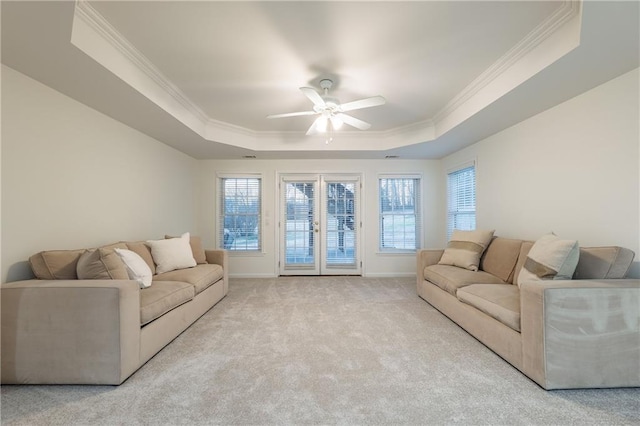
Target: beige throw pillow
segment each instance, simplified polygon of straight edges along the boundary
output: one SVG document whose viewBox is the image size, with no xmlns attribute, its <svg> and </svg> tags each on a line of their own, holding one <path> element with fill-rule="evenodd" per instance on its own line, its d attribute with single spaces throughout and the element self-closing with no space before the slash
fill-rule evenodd
<svg viewBox="0 0 640 426">
<path fill-rule="evenodd" d="M 78 279 L 77 270 L 77 264 L 80 256 L 87 251 L 83 248 L 78 250 L 53 250 L 40 252 L 30 257 L 29 260 L 32 270 L 36 278 L 48 280 L 67 279 Z"/>
<path fill-rule="evenodd" d="M 77 273 L 78 279 L 121 279 L 128 280 L 129 278 L 125 266 L 113 250 L 100 248 L 98 249 L 88 250 L 81 255 L 77 263 Z"/>
<path fill-rule="evenodd" d="M 558 280 L 571 279 L 578 263 L 580 252 L 578 242 L 574 240 L 563 240 L 551 233 L 540 237 L 534 244 L 528 254 L 524 264 L 518 276 L 517 282 L 518 286 L 525 281 Z"/>
<path fill-rule="evenodd" d="M 195 260 L 189 243 L 190 239 L 189 233 L 185 233 L 179 238 L 175 238 L 160 240 L 151 240 L 147 242 L 151 249 L 151 253 L 156 266 L 156 273 L 159 274 L 178 269 L 182 269 L 196 266 L 197 264 Z"/>
<path fill-rule="evenodd" d="M 438 263 L 442 265 L 449 265 L 463 268 L 477 272 L 481 256 L 491 241 L 495 230 L 487 231 L 480 230 L 468 231 L 454 230 L 451 238 L 439 262 Z"/>
</svg>

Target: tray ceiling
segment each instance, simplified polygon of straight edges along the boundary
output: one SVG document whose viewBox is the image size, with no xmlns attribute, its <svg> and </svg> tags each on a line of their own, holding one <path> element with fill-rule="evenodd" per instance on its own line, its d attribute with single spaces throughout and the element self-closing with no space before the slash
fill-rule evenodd
<svg viewBox="0 0 640 426">
<path fill-rule="evenodd" d="M 388 155 L 416 158 L 439 158 L 638 66 L 638 2 L 517 1 L 317 2 L 285 2 L 81 1 L 75 2 L 2 2 L 2 62 L 80 101 L 197 158 L 236 158 L 247 154 L 263 158 L 381 158 Z M 334 79 L 332 94 L 344 102 L 380 94 L 388 100 L 384 106 L 352 112 L 354 116 L 373 124 L 370 131 L 340 131 L 330 146 L 320 138 L 303 136 L 314 117 L 267 120 L 266 115 L 311 109 L 310 101 L 297 89 L 302 86 L 318 87 L 322 78 Z"/>
</svg>

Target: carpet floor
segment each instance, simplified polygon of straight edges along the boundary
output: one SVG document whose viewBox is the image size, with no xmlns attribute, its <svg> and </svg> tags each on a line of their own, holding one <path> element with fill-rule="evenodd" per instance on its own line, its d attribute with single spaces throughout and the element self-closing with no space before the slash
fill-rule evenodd
<svg viewBox="0 0 640 426">
<path fill-rule="evenodd" d="M 324 424 L 386 424 L 589 425 L 640 424 L 640 389 L 544 391 L 416 295 L 415 279 L 396 278 L 326 277 L 283 277 L 272 279 L 231 279 L 229 295 L 120 386 L 3 386 L 1 390 L 1 422 L 6 425 L 227 424 L 239 425 Z"/>
</svg>

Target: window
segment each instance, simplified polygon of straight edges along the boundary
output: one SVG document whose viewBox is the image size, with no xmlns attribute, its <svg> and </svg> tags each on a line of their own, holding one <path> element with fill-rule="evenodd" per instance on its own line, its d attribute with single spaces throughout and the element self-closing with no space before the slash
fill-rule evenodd
<svg viewBox="0 0 640 426">
<path fill-rule="evenodd" d="M 248 252 L 261 250 L 261 177 L 243 176 L 241 177 L 220 177 L 219 206 L 219 246 L 227 250 Z"/>
<path fill-rule="evenodd" d="M 476 226 L 475 163 L 471 163 L 463 166 L 454 171 L 448 173 L 447 191 L 448 195 L 447 236 L 448 241 L 452 234 L 454 229 L 463 230 L 474 230 Z"/>
<path fill-rule="evenodd" d="M 420 247 L 421 224 L 420 207 L 420 178 L 415 176 L 404 176 L 400 177 L 379 177 L 379 195 L 380 221 L 379 225 L 380 245 L 380 250 L 386 252 L 399 251 L 414 251 Z"/>
</svg>

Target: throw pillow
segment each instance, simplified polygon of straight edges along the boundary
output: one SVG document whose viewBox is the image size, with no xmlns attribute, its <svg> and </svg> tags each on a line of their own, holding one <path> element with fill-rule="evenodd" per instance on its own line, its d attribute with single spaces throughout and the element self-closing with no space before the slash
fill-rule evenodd
<svg viewBox="0 0 640 426">
<path fill-rule="evenodd" d="M 197 236 L 190 235 L 189 243 L 191 247 L 193 256 L 197 264 L 205 264 L 207 263 L 205 251 L 203 247 L 201 238 Z M 165 239 L 176 238 L 178 237 L 173 236 L 165 235 Z"/>
<path fill-rule="evenodd" d="M 113 250 L 100 248 L 98 249 L 88 250 L 81 255 L 77 263 L 77 271 L 78 279 L 129 279 L 125 266 Z"/>
<path fill-rule="evenodd" d="M 36 278 L 48 280 L 65 279 L 78 279 L 77 270 L 77 264 L 80 256 L 87 251 L 83 248 L 78 250 L 58 250 L 42 251 L 30 257 L 29 262 Z"/>
<path fill-rule="evenodd" d="M 178 269 L 182 269 L 196 266 L 197 264 L 193 256 L 189 242 L 190 238 L 189 233 L 184 233 L 180 238 L 176 238 L 160 240 L 150 240 L 146 242 L 150 246 L 153 259 L 156 265 L 156 273 L 159 274 Z"/>
<path fill-rule="evenodd" d="M 573 240 L 563 240 L 551 233 L 540 237 L 534 244 L 528 254 L 524 264 L 518 276 L 517 284 L 519 285 L 525 281 L 556 280 L 571 279 L 576 268 L 579 258 L 579 246 L 577 241 Z"/>
<path fill-rule="evenodd" d="M 449 265 L 463 268 L 477 272 L 481 256 L 491 241 L 495 230 L 487 231 L 480 230 L 468 231 L 454 230 L 451 238 L 439 262 L 438 263 L 442 265 Z"/>
<path fill-rule="evenodd" d="M 115 252 L 123 262 L 126 268 L 129 278 L 138 282 L 141 288 L 146 288 L 151 286 L 152 282 L 152 273 L 150 268 L 143 258 L 133 251 L 126 249 L 114 248 Z"/>
<path fill-rule="evenodd" d="M 126 242 L 126 249 L 130 250 L 134 252 L 140 256 L 147 264 L 152 271 L 152 275 L 155 274 L 155 264 L 152 257 L 150 247 L 143 241 L 137 241 L 133 242 Z"/>
</svg>

